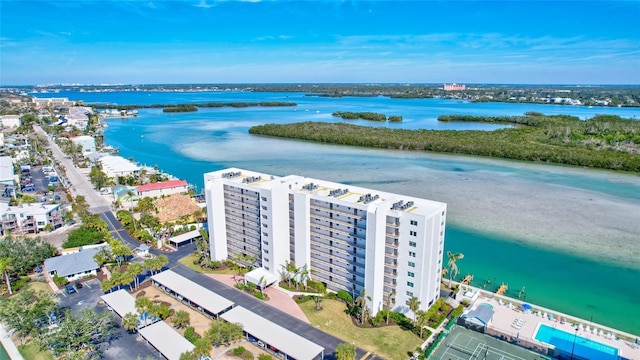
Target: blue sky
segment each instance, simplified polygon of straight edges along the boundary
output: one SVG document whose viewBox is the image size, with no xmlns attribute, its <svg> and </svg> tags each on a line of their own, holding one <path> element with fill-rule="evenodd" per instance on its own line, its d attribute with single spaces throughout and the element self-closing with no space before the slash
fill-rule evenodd
<svg viewBox="0 0 640 360">
<path fill-rule="evenodd" d="M 192 83 L 350 83 L 443 83 L 612 84 L 640 84 L 640 1 L 310 1 L 121 0 L 107 1 L 57 0 L 0 0 L 0 85 L 70 83 L 93 84 Z"/>
</svg>

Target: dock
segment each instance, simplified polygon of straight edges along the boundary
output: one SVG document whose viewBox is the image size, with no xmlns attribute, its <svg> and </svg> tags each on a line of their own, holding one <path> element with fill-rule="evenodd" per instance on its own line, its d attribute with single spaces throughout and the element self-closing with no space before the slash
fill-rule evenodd
<svg viewBox="0 0 640 360">
<path fill-rule="evenodd" d="M 508 289 L 508 284 L 502 283 L 496 292 L 496 294 L 500 295 L 504 295 L 504 294 Z"/>
<path fill-rule="evenodd" d="M 473 275 L 471 274 L 467 274 L 461 282 L 461 284 L 468 285 L 470 284 L 473 279 Z"/>
</svg>

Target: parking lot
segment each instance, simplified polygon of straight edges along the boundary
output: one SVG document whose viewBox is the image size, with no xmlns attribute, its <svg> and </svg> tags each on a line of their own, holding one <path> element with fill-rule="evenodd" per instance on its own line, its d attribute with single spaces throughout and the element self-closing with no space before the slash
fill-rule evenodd
<svg viewBox="0 0 640 360">
<path fill-rule="evenodd" d="M 112 315 L 118 327 L 115 339 L 106 344 L 101 347 L 102 354 L 102 358 L 115 360 L 126 359 L 135 359 L 139 358 L 144 359 L 148 357 L 156 359 L 159 353 L 144 341 L 140 340 L 138 335 L 134 334 L 130 334 L 121 326 L 121 322 L 119 318 L 116 314 Z M 73 314 L 86 309 L 94 309 L 98 313 L 108 311 L 105 306 L 100 304 L 101 300 L 100 296 L 104 294 L 100 288 L 100 283 L 98 279 L 93 279 L 82 283 L 82 287 L 78 288 L 75 283 L 71 283 L 74 287 L 75 292 L 68 295 L 64 288 L 58 292 L 60 295 L 60 308 L 70 308 Z"/>
<path fill-rule="evenodd" d="M 46 203 L 56 203 L 67 202 L 65 189 L 60 184 L 60 177 L 52 169 L 45 166 L 30 166 L 28 171 L 26 166 L 21 168 L 20 175 L 20 186 L 19 188 L 22 193 L 35 197 L 36 201 Z"/>
</svg>

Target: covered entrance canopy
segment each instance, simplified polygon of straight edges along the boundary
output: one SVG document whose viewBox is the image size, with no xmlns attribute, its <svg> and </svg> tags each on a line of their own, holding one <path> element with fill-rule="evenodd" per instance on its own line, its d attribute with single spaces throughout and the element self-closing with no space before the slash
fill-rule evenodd
<svg viewBox="0 0 640 360">
<path fill-rule="evenodd" d="M 263 268 L 257 268 L 245 274 L 244 278 L 246 283 L 247 282 L 253 283 L 259 287 L 266 287 L 278 281 L 279 279 L 278 275 L 270 273 Z"/>
</svg>

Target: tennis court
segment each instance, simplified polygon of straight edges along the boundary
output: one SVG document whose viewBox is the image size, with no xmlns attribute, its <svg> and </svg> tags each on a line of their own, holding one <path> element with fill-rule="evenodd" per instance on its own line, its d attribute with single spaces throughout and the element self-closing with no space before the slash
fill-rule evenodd
<svg viewBox="0 0 640 360">
<path fill-rule="evenodd" d="M 490 360 L 527 360 L 548 359 L 540 354 L 534 353 L 525 349 L 474 331 L 458 326 L 454 326 L 447 338 L 442 341 L 429 359 L 448 360 L 469 360 L 473 359 Z"/>
</svg>

